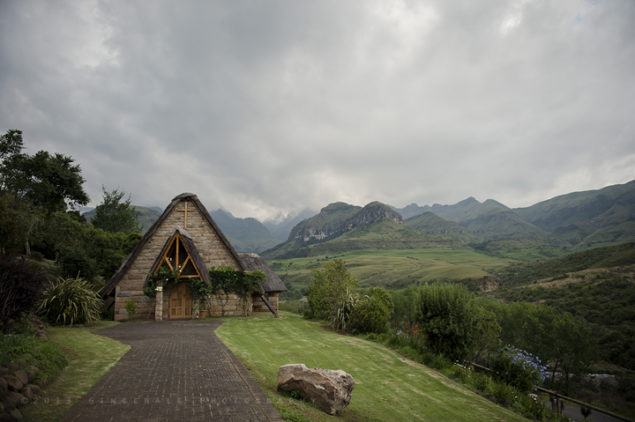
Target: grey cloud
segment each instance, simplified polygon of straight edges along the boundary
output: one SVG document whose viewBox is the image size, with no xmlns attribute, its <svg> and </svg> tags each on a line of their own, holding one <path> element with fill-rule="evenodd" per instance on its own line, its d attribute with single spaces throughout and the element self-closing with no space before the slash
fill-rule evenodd
<svg viewBox="0 0 635 422">
<path fill-rule="evenodd" d="M 28 146 L 68 153 L 80 161 L 93 202 L 99 202 L 101 185 L 129 190 L 135 202 L 162 206 L 181 191 L 196 191 L 211 209 L 222 205 L 237 215 L 263 218 L 308 207 L 316 209 L 338 199 L 361 204 L 371 200 L 401 204 L 457 201 L 472 194 L 482 199 L 492 197 L 514 207 L 573 190 L 596 188 L 635 179 L 635 128 L 631 120 L 635 110 L 635 5 L 630 1 L 595 2 L 573 1 L 555 2 L 339 2 L 112 2 L 0 2 L 0 128 L 23 128 Z"/>
</svg>

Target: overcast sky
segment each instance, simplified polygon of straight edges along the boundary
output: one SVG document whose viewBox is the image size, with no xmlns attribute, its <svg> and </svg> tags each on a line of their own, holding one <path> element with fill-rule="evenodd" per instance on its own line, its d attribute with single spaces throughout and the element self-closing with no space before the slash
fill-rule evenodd
<svg viewBox="0 0 635 422">
<path fill-rule="evenodd" d="M 81 166 L 93 207 L 101 201 L 101 185 L 130 193 L 135 204 L 163 207 L 180 192 L 195 192 L 210 211 L 221 206 L 237 216 L 265 219 L 307 208 L 316 210 L 335 200 L 360 205 L 377 200 L 397 206 L 457 202 L 471 195 L 482 201 L 491 197 L 512 207 L 525 206 L 571 191 L 594 189 L 635 179 L 635 2 L 631 0 L 455 1 L 159 1 L 48 1 L 0 0 L 0 130 L 22 129 L 28 153 L 41 149 L 71 155 Z"/>
</svg>

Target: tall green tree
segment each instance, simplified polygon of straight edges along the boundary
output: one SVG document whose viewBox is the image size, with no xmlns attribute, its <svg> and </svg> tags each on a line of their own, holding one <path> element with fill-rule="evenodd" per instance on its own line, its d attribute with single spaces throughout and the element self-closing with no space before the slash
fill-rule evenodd
<svg viewBox="0 0 635 422">
<path fill-rule="evenodd" d="M 52 214 L 59 211 L 65 212 L 69 206 L 82 205 L 88 203 L 88 197 L 82 186 L 84 181 L 79 165 L 74 165 L 71 157 L 60 154 L 51 155 L 46 151 L 39 151 L 32 156 L 22 152 L 24 146 L 22 132 L 18 130 L 8 130 L 0 139 L 0 194 L 3 198 L 0 202 L 0 208 L 6 208 L 5 218 L 0 218 L 0 232 L 7 235 L 3 240 L 0 249 L 8 253 L 24 253 L 31 256 L 31 242 L 39 225 L 45 225 Z M 17 244 L 22 244 L 18 249 Z"/>
<path fill-rule="evenodd" d="M 421 326 L 421 330 L 425 337 L 426 344 L 437 354 L 442 354 L 453 360 L 464 360 L 474 348 L 477 341 L 478 313 L 474 301 L 474 297 L 463 285 L 434 283 L 430 285 L 421 286 L 418 290 L 415 306 L 416 321 Z"/>
<path fill-rule="evenodd" d="M 57 153 L 53 154 L 42 150 L 37 152 L 33 155 L 29 155 L 22 152 L 23 146 L 22 132 L 17 130 L 10 130 L 0 138 L 0 157 L 3 161 L 0 167 L 0 184 L 3 190 L 9 192 L 18 198 L 27 201 L 34 207 L 41 207 L 49 214 L 58 211 L 64 211 L 70 206 L 85 205 L 89 199 L 82 186 L 84 182 L 79 165 L 74 165 L 72 157 Z"/>
<path fill-rule="evenodd" d="M 357 280 L 352 277 L 341 258 L 326 263 L 319 269 L 313 271 L 311 280 L 308 287 L 308 308 L 307 316 L 313 318 L 328 320 L 333 320 L 337 318 L 337 313 L 338 305 L 346 302 L 348 296 L 354 294 L 357 287 Z"/>
<path fill-rule="evenodd" d="M 111 191 L 107 191 L 105 187 L 102 187 L 103 195 L 103 200 L 101 204 L 96 207 L 96 214 L 91 223 L 96 227 L 109 232 L 137 233 L 141 231 L 141 226 L 134 208 L 131 204 L 130 196 L 124 199 L 125 193 L 115 189 Z"/>
</svg>

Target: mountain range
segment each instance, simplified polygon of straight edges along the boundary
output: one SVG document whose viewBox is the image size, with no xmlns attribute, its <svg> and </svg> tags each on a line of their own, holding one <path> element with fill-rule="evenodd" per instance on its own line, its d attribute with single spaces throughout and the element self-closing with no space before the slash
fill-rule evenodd
<svg viewBox="0 0 635 422">
<path fill-rule="evenodd" d="M 512 256 L 521 249 L 525 257 L 540 258 L 558 256 L 565 252 L 585 249 L 635 240 L 635 181 L 600 189 L 566 194 L 523 208 L 510 208 L 492 198 L 481 202 L 471 197 L 452 205 L 439 204 L 420 206 L 414 203 L 400 209 L 378 202 L 372 202 L 363 207 L 337 202 L 328 205 L 316 213 L 309 210 L 274 221 L 261 222 L 253 218 L 238 218 L 223 209 L 211 211 L 211 215 L 235 247 L 240 251 L 261 253 L 267 258 L 290 258 L 326 252 L 356 249 L 400 249 L 433 247 L 442 248 L 468 247 L 496 255 Z M 145 231 L 161 215 L 161 209 L 135 206 Z M 92 211 L 83 214 L 90 220 Z"/>
<path fill-rule="evenodd" d="M 301 222 L 292 229 L 287 241 L 262 253 L 267 259 L 291 258 L 352 249 L 398 249 L 436 247 L 469 247 L 496 255 L 512 257 L 520 252 L 527 258 L 541 258 L 561 255 L 562 253 L 635 240 L 635 180 L 625 184 L 611 186 L 598 190 L 572 193 L 555 197 L 529 207 L 512 209 L 492 199 L 481 202 L 471 197 L 452 205 L 420 206 L 414 203 L 400 209 L 374 201 L 363 208 L 339 202 L 326 206 L 316 215 Z"/>
</svg>

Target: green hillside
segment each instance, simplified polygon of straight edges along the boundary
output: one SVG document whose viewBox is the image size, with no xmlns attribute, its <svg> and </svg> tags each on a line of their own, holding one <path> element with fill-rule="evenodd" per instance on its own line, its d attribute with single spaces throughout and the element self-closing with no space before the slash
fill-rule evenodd
<svg viewBox="0 0 635 422">
<path fill-rule="evenodd" d="M 452 221 L 447 220 L 433 213 L 428 211 L 404 221 L 405 226 L 427 235 L 442 236 L 454 238 L 467 242 L 472 242 L 478 239 L 474 234 L 464 227 Z"/>
<path fill-rule="evenodd" d="M 593 268 L 613 267 L 623 265 L 629 265 L 635 263 L 635 243 L 628 243 L 620 245 L 591 249 L 556 258 L 530 263 L 516 264 L 495 272 L 502 287 L 508 287 L 530 284 L 536 281 L 552 277 L 558 277 L 570 272 L 580 271 Z"/>
<path fill-rule="evenodd" d="M 503 268 L 513 261 L 495 257 L 466 248 L 443 249 L 425 248 L 419 249 L 376 250 L 378 249 L 357 250 L 319 255 L 301 258 L 268 260 L 268 264 L 291 289 L 295 289 L 295 296 L 308 285 L 313 270 L 318 268 L 326 262 L 336 258 L 344 260 L 348 269 L 359 282 L 361 286 L 382 286 L 390 288 L 401 288 L 411 284 L 437 280 L 454 280 L 479 279 L 491 275 L 494 270 Z"/>
<path fill-rule="evenodd" d="M 462 225 L 475 235 L 484 239 L 515 238 L 545 238 L 549 235 L 539 228 L 523 220 L 517 215 L 511 211 L 507 210 L 498 210 L 480 215 L 473 219 L 464 221 Z"/>
<path fill-rule="evenodd" d="M 507 210 L 508 212 L 509 208 L 495 200 L 489 199 L 482 203 L 472 197 L 470 197 L 453 205 L 442 205 L 436 204 L 432 206 L 423 207 L 424 211 L 429 211 L 446 219 L 460 223 L 476 219 L 481 216 Z"/>
<path fill-rule="evenodd" d="M 625 184 L 611 186 L 598 190 L 579 192 L 562 195 L 526 208 L 520 208 L 513 210 L 523 219 L 579 247 L 589 247 L 595 244 L 635 241 L 635 233 L 633 223 L 635 219 L 635 180 Z"/>
</svg>

